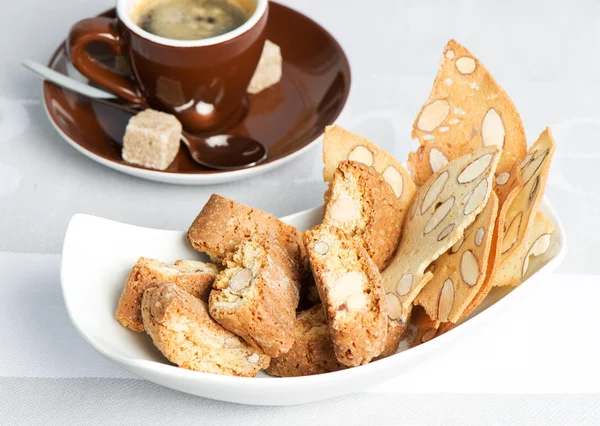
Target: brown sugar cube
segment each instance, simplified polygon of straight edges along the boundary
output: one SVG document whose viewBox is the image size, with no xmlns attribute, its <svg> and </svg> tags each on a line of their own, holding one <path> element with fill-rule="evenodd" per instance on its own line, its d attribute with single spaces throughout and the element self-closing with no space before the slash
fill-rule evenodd
<svg viewBox="0 0 600 426">
<path fill-rule="evenodd" d="M 147 108 L 130 119 L 126 129 L 123 141 L 122 157 L 126 162 L 153 169 L 166 170 L 175 158 L 179 150 L 182 131 L 182 124 L 172 115 Z"/>
<path fill-rule="evenodd" d="M 168 282 L 178 286 L 195 297 L 207 302 L 213 282 L 218 271 L 215 265 L 205 263 L 197 261 L 185 261 L 179 260 L 172 266 L 154 259 L 141 257 L 134 266 L 124 286 L 116 313 L 116 318 L 122 325 L 139 332 L 144 331 L 140 309 L 141 302 L 144 291 L 158 282 Z"/>
<path fill-rule="evenodd" d="M 342 229 L 347 235 L 362 244 L 380 270 L 384 269 L 388 260 L 394 252 L 399 244 L 404 214 L 399 200 L 396 196 L 390 184 L 373 168 L 361 163 L 353 161 L 341 161 L 334 174 L 331 189 L 331 195 L 326 207 L 324 222 Z"/>
<path fill-rule="evenodd" d="M 322 305 L 317 305 L 307 310 L 298 312 L 296 319 L 294 331 L 294 344 L 288 352 L 272 360 L 270 365 L 266 372 L 272 375 L 280 377 L 293 377 L 320 374 L 340 370 L 347 367 L 337 361 L 329 329 Z"/>
<path fill-rule="evenodd" d="M 250 345 L 273 357 L 281 355 L 290 349 L 294 341 L 294 331 L 295 313 L 299 300 L 299 284 L 297 270 L 283 248 L 271 237 L 257 236 L 250 240 L 241 243 L 235 253 L 230 255 L 225 262 L 226 268 L 217 276 L 209 300 L 209 309 L 211 316 L 225 328 L 246 340 Z"/>
<path fill-rule="evenodd" d="M 203 208 L 189 228 L 187 236 L 192 247 L 209 255 L 214 263 L 220 263 L 226 258 L 228 253 L 232 253 L 240 243 L 256 235 L 265 235 L 274 238 L 286 251 L 289 257 L 295 261 L 303 277 L 308 276 L 309 266 L 301 236 L 295 227 L 286 224 L 275 217 L 258 209 L 249 207 L 217 194 L 213 194 Z"/>
<path fill-rule="evenodd" d="M 267 368 L 270 361 L 269 357 L 251 347 L 237 336 L 223 328 L 210 317 L 206 303 L 190 295 L 180 288 L 172 284 L 165 283 L 145 290 L 142 302 L 142 314 L 144 327 L 154 344 L 168 360 L 183 368 L 210 373 L 239 376 L 254 377 L 259 370 Z"/>
<path fill-rule="evenodd" d="M 322 224 L 305 233 L 304 238 L 312 269 L 331 333 L 337 360 L 348 367 L 366 364 L 381 353 L 384 348 L 387 334 L 387 323 L 385 297 L 380 274 L 377 267 L 364 248 L 355 241 L 350 239 L 338 228 Z"/>
</svg>

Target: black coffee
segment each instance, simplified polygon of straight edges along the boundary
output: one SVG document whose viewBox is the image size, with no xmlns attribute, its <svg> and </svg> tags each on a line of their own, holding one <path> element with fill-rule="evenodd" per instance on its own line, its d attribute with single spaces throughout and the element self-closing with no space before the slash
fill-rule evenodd
<svg viewBox="0 0 600 426">
<path fill-rule="evenodd" d="M 252 7 L 247 6 L 253 2 L 237 0 L 147 0 L 141 2 L 132 18 L 141 28 L 153 34 L 166 38 L 182 40 L 199 40 L 217 36 L 231 31 L 239 27 L 248 20 L 253 11 Z"/>
</svg>

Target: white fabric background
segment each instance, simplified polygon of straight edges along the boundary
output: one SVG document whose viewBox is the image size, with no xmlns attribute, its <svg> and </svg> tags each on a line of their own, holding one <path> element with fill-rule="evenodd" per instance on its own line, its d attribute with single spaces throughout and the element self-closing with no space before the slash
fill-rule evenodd
<svg viewBox="0 0 600 426">
<path fill-rule="evenodd" d="M 138 225 L 170 229 L 186 229 L 212 191 L 282 216 L 320 204 L 323 191 L 319 146 L 288 166 L 252 180 L 212 187 L 181 187 L 144 181 L 103 168 L 73 151 L 52 129 L 41 106 L 41 83 L 19 65 L 25 57 L 45 62 L 75 21 L 113 6 L 113 0 L 3 1 L 0 52 L 0 330 L 0 424 L 54 424 L 244 423 L 520 424 L 600 424 L 600 374 L 597 360 L 600 354 L 596 318 L 600 284 L 598 254 L 600 231 L 595 221 L 600 211 L 600 193 L 593 173 L 597 167 L 600 120 L 600 3 L 593 0 L 566 1 L 472 1 L 346 0 L 341 8 L 337 0 L 287 0 L 283 2 L 313 17 L 335 35 L 347 51 L 353 71 L 352 91 L 342 125 L 377 142 L 401 159 L 415 147 L 409 136 L 411 122 L 430 89 L 441 51 L 448 38 L 454 37 L 476 53 L 506 89 L 521 112 L 530 142 L 549 124 L 559 144 L 546 194 L 564 221 L 570 252 L 557 274 L 487 326 L 486 332 L 463 339 L 437 359 L 426 362 L 408 374 L 363 393 L 299 407 L 245 407 L 192 397 L 134 379 L 98 356 L 79 337 L 68 321 L 59 290 L 58 266 L 63 234 L 71 215 L 79 211 Z"/>
</svg>

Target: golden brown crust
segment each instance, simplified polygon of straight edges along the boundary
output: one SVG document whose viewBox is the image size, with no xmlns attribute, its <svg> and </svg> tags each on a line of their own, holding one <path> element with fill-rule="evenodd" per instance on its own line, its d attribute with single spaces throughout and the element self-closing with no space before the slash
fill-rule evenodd
<svg viewBox="0 0 600 426">
<path fill-rule="evenodd" d="M 387 333 L 387 323 L 384 292 L 378 269 L 364 248 L 353 240 L 349 240 L 340 229 L 322 224 L 306 232 L 304 238 L 312 268 L 331 332 L 337 358 L 340 363 L 349 366 L 355 366 L 365 364 L 380 354 L 384 347 Z"/>
<path fill-rule="evenodd" d="M 214 265 L 193 261 L 177 261 L 174 266 L 170 266 L 165 263 L 152 259 L 141 257 L 134 266 L 124 286 L 116 313 L 116 319 L 124 326 L 138 332 L 144 331 L 140 307 L 144 291 L 158 282 L 168 282 L 178 286 L 195 297 L 207 302 L 217 270 Z"/>
<path fill-rule="evenodd" d="M 384 348 L 380 355 L 374 360 L 382 359 L 393 355 L 397 353 L 400 342 L 406 330 L 406 324 L 397 321 L 393 321 L 388 319 L 387 335 Z"/>
<path fill-rule="evenodd" d="M 309 309 L 298 313 L 295 325 L 295 334 L 294 344 L 288 352 L 272 360 L 270 365 L 266 372 L 272 375 L 282 377 L 293 377 L 320 374 L 340 370 L 346 367 L 338 362 L 336 358 L 333 345 L 323 309 L 321 305 L 317 305 Z"/>
<path fill-rule="evenodd" d="M 154 344 L 168 360 L 184 368 L 197 371 L 238 376 L 253 377 L 258 371 L 267 367 L 270 361 L 269 357 L 255 350 L 237 336 L 224 329 L 209 316 L 206 304 L 176 286 L 167 283 L 146 289 L 142 301 L 142 314 L 145 330 L 152 339 Z"/>
<path fill-rule="evenodd" d="M 238 245 L 256 235 L 268 235 L 275 239 L 287 252 L 290 258 L 294 260 L 301 274 L 303 281 L 308 281 L 309 271 L 309 265 L 301 235 L 295 227 L 286 224 L 275 217 L 258 209 L 249 207 L 217 194 L 213 194 L 189 228 L 187 236 L 190 243 L 196 250 L 207 253 L 215 263 L 220 263 L 226 258 L 228 254 L 234 252 Z"/>
<path fill-rule="evenodd" d="M 380 270 L 384 269 L 388 260 L 397 248 L 399 242 L 403 219 L 406 212 L 403 211 L 399 200 L 395 195 L 390 184 L 374 169 L 361 163 L 353 161 L 341 161 L 334 174 L 330 199 L 326 207 L 324 222 L 342 229 L 348 236 L 357 240 L 367 251 Z"/>
<path fill-rule="evenodd" d="M 298 305 L 300 285 L 296 269 L 284 250 L 274 238 L 258 235 L 240 244 L 234 254 L 229 254 L 225 263 L 226 269 L 217 276 L 209 301 L 210 313 L 222 326 L 246 340 L 250 345 L 273 357 L 281 355 L 290 349 L 294 341 L 294 334 L 295 311 Z M 246 271 L 245 287 L 238 289 L 235 284 Z"/>
</svg>

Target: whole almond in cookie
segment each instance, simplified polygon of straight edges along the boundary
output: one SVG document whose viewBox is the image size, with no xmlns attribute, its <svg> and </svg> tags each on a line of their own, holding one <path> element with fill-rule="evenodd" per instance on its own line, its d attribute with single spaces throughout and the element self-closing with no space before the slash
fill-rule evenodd
<svg viewBox="0 0 600 426">
<path fill-rule="evenodd" d="M 389 266 L 383 271 L 382 276 L 388 301 L 388 314 L 391 319 L 405 322 L 411 309 L 413 300 L 425 285 L 432 277 L 432 273 L 424 271 L 428 266 L 461 238 L 465 229 L 485 207 L 491 192 L 493 176 L 501 154 L 496 146 L 483 148 L 452 161 L 434 175 L 419 189 L 405 222 L 400 245 Z"/>
<path fill-rule="evenodd" d="M 335 173 L 331 188 L 331 196 L 327 204 L 323 222 L 339 228 L 362 245 L 367 251 L 380 270 L 384 268 L 387 261 L 397 248 L 399 242 L 403 219 L 405 212 L 401 209 L 399 200 L 383 177 L 372 168 L 356 161 L 341 161 Z M 319 252 L 323 252 L 322 241 L 314 248 Z"/>
<path fill-rule="evenodd" d="M 408 209 L 416 190 L 414 182 L 403 166 L 391 155 L 373 143 L 338 126 L 328 126 L 325 131 L 323 146 L 323 154 L 324 168 L 323 173 L 324 181 L 330 184 L 333 180 L 335 171 L 340 163 L 347 160 L 359 162 L 373 168 L 389 183 L 398 199 L 402 218 Z M 330 188 L 326 194 L 326 202 L 329 197 Z"/>
<path fill-rule="evenodd" d="M 463 242 L 458 250 L 454 251 L 452 249 L 443 254 L 434 261 L 436 271 L 432 279 L 425 285 L 413 303 L 422 306 L 431 319 L 443 322 L 457 322 L 467 307 L 478 293 L 486 278 L 490 251 L 492 247 L 494 228 L 498 206 L 497 196 L 492 192 L 486 206 L 477 216 L 475 220 L 464 233 Z"/>
<path fill-rule="evenodd" d="M 488 71 L 474 55 L 454 40 L 450 40 L 444 50 L 436 78 L 429 98 L 419 113 L 413 125 L 412 138 L 418 138 L 421 145 L 417 151 L 409 155 L 408 165 L 416 184 L 423 184 L 445 160 L 450 161 L 463 155 L 485 146 L 499 146 L 502 150 L 502 155 L 496 172 L 500 175 L 507 171 L 525 155 L 526 143 L 523 125 L 514 104 Z"/>
<path fill-rule="evenodd" d="M 233 254 L 230 254 L 224 263 L 225 269 L 217 275 L 209 300 L 210 315 L 225 328 L 244 339 L 252 346 L 271 357 L 275 357 L 287 352 L 292 346 L 294 342 L 293 328 L 296 317 L 295 312 L 298 306 L 300 285 L 298 273 L 288 255 L 276 239 L 267 236 L 255 235 L 250 240 L 242 242 Z"/>
</svg>

